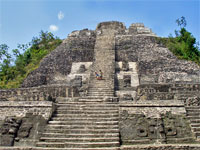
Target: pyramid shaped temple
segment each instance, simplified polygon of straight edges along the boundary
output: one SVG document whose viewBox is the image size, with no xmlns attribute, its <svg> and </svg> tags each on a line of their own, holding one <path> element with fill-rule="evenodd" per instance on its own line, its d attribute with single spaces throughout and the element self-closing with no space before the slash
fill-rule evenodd
<svg viewBox="0 0 200 150">
<path fill-rule="evenodd" d="M 128 29 L 122 22 L 112 21 L 99 23 L 95 30 L 84 29 L 79 31 L 74 31 L 54 50 L 42 60 L 39 67 L 29 74 L 19 89 L 0 90 L 0 150 L 113 150 L 200 150 L 200 67 L 195 63 L 184 60 L 180 60 L 169 51 L 158 39 L 155 33 L 141 23 L 133 23 Z"/>
</svg>

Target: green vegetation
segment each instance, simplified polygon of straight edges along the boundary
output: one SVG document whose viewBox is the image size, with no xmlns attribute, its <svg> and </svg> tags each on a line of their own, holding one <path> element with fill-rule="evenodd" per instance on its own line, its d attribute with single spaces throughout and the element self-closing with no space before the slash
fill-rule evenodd
<svg viewBox="0 0 200 150">
<path fill-rule="evenodd" d="M 53 50 L 63 41 L 59 39 L 60 38 L 54 36 L 52 33 L 48 32 L 41 31 L 39 37 L 33 37 L 32 41 L 30 43 L 26 44 L 19 44 L 17 48 L 12 50 L 12 55 L 9 51 L 9 47 L 5 44 L 1 44 L 0 47 L 0 89 L 7 88 L 18 88 L 23 81 L 27 76 L 27 75 L 38 67 L 41 59 L 43 58 Z"/>
<path fill-rule="evenodd" d="M 166 47 L 168 47 L 170 51 L 180 59 L 184 59 L 186 60 L 193 61 L 199 65 L 200 65 L 200 51 L 198 45 L 195 38 L 193 37 L 191 33 L 187 31 L 185 27 L 186 27 L 186 21 L 184 17 L 180 17 L 182 18 L 176 20 L 176 22 L 180 28 L 180 30 L 175 30 L 175 35 L 177 36 L 173 37 L 171 34 L 168 38 L 157 38 L 159 42 L 163 43 Z"/>
</svg>

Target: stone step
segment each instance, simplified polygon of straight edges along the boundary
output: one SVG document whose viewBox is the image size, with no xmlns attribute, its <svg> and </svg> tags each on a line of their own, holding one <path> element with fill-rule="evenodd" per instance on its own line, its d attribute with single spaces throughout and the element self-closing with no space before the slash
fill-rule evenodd
<svg viewBox="0 0 200 150">
<path fill-rule="evenodd" d="M 78 105 L 79 104 L 70 105 L 72 104 L 67 104 L 67 101 L 66 103 L 64 102 L 62 103 L 56 104 L 56 108 L 65 108 L 63 107 L 68 108 L 117 108 L 120 106 L 116 103 L 118 102 L 109 102 L 110 104 L 105 105 L 103 104 L 104 102 L 99 103 L 99 102 L 95 102 L 96 103 L 98 103 L 98 104 L 99 105 L 95 105 L 91 104 L 94 103 L 94 102 L 88 103 L 87 104 L 86 103 L 86 102 L 79 102 L 81 103 L 85 103 L 86 104 L 80 104 Z M 81 98 L 84 99 L 88 99 L 86 98 Z M 112 97 L 110 98 L 114 98 L 116 97 Z"/>
<path fill-rule="evenodd" d="M 186 109 L 187 112 L 196 112 L 200 113 L 200 109 Z"/>
<path fill-rule="evenodd" d="M 89 93 L 96 94 L 114 94 L 114 91 L 95 91 L 97 92 L 93 91 L 90 91 L 86 94 L 91 94 Z"/>
<path fill-rule="evenodd" d="M 198 132 L 195 132 L 195 135 L 199 137 L 200 136 L 200 132 L 196 131 Z"/>
<path fill-rule="evenodd" d="M 102 97 L 101 102 L 102 100 L 103 99 L 104 99 L 108 97 L 114 97 L 114 94 L 88 94 L 85 96 L 92 97 L 96 97 L 97 96 Z M 83 99 L 79 99 L 79 100 L 83 100 L 84 99 L 85 101 L 84 97 Z M 90 98 L 89 100 L 91 100 Z M 94 100 L 93 98 L 92 100 Z M 95 100 L 96 100 L 96 99 L 95 98 Z"/>
<path fill-rule="evenodd" d="M 93 133 L 97 134 L 102 133 L 106 134 L 107 133 L 117 133 L 120 131 L 117 129 L 61 129 L 63 128 L 59 129 L 52 129 L 49 128 L 45 129 L 44 133 L 58 133 L 73 134 L 71 133 L 76 134 L 74 133 L 83 134 L 88 134 Z"/>
<path fill-rule="evenodd" d="M 57 108 L 55 112 L 59 112 L 60 110 L 60 112 L 69 110 L 72 111 L 80 110 L 85 111 L 99 111 L 97 110 L 106 111 L 117 111 L 118 109 L 114 107 L 90 107 L 92 108 L 88 107 L 60 107 L 58 108 Z"/>
<path fill-rule="evenodd" d="M 187 112 L 187 115 L 190 116 L 200 116 L 200 113 L 198 112 Z"/>
<path fill-rule="evenodd" d="M 118 103 L 109 102 L 99 103 L 92 103 L 78 102 L 72 102 L 64 101 L 62 102 L 60 101 L 55 105 L 60 106 L 67 106 L 65 105 L 69 106 L 73 106 L 76 107 L 84 105 L 87 106 L 109 106 L 107 107 L 112 106 L 118 106 Z"/>
<path fill-rule="evenodd" d="M 89 125 L 117 125 L 118 123 L 118 121 L 97 121 L 93 122 L 95 121 L 81 120 L 77 120 L 75 121 L 71 121 L 66 124 L 69 125 L 80 125 L 80 124 L 88 126 Z M 52 121 L 66 121 L 66 117 L 61 117 L 63 118 L 52 118 Z"/>
<path fill-rule="evenodd" d="M 94 94 L 90 93 L 92 94 L 87 94 L 87 96 L 94 97 L 94 96 L 97 97 L 95 96 L 106 97 L 114 97 L 114 94 Z"/>
<path fill-rule="evenodd" d="M 81 102 L 87 102 L 85 103 L 93 102 L 97 102 L 101 103 L 108 102 L 112 102 L 112 98 L 115 96 L 102 96 L 100 97 L 99 95 L 97 100 L 95 97 L 96 96 L 92 96 L 89 98 L 82 98 L 78 100 Z"/>
<path fill-rule="evenodd" d="M 92 94 L 90 93 L 95 94 L 114 94 L 114 91 L 99 91 L 95 92 L 96 91 L 90 91 L 86 94 Z"/>
<path fill-rule="evenodd" d="M 76 109 L 89 110 L 106 110 L 104 111 L 109 110 L 116 110 L 119 108 L 116 106 L 102 106 L 104 105 L 100 106 L 102 105 L 96 106 L 88 106 L 84 105 L 80 106 L 72 106 L 66 105 L 64 106 L 57 106 L 57 110 L 72 110 Z"/>
<path fill-rule="evenodd" d="M 91 81 L 90 82 L 89 86 L 99 85 L 103 85 L 101 86 L 108 88 L 107 84 L 108 84 L 109 81 L 101 80 L 96 80 L 98 79 Z M 105 82 L 100 82 L 103 81 Z"/>
<path fill-rule="evenodd" d="M 65 118 L 72 118 L 79 117 L 87 119 L 88 118 L 108 118 L 115 117 L 119 117 L 119 114 L 117 113 L 110 113 L 112 114 L 109 113 L 107 114 L 65 114 Z M 62 118 L 57 118 L 57 117 L 54 119 L 60 119 Z"/>
<path fill-rule="evenodd" d="M 53 137 L 42 137 L 41 136 L 40 141 L 47 142 L 64 142 L 65 144 L 66 140 L 68 142 L 76 142 L 74 143 L 79 142 L 77 143 L 86 142 L 106 142 L 119 141 L 119 137 L 115 137 L 103 138 L 99 137 L 101 138 L 95 138 L 97 137 L 93 138 L 87 138 L 83 137 L 83 138 L 78 137 L 70 138 L 61 138 L 55 137 L 57 138 Z"/>
<path fill-rule="evenodd" d="M 195 132 L 200 132 L 200 127 L 192 127 L 192 130 Z"/>
<path fill-rule="evenodd" d="M 112 91 L 110 92 L 114 91 L 114 89 L 102 87 L 89 87 L 89 91 Z"/>
<path fill-rule="evenodd" d="M 92 148 L 107 147 L 117 147 L 119 146 L 119 142 L 96 142 L 90 143 L 82 142 L 84 143 L 64 142 L 66 143 L 58 142 L 38 142 L 37 145 L 37 147 L 46 147 L 51 148 L 49 147 L 54 148 L 52 147 L 61 148 L 68 148 L 66 147 L 71 148 L 71 147 L 75 148 Z"/>
<path fill-rule="evenodd" d="M 35 145 L 38 147 L 43 147 L 50 148 L 48 147 L 55 148 L 55 147 L 58 148 L 65 148 L 65 143 L 61 142 L 50 142 L 52 143 L 48 142 L 39 142 Z"/>
<path fill-rule="evenodd" d="M 41 147 L 36 147 L 32 150 L 120 150 L 120 148 L 118 147 L 114 147 L 110 148 L 110 147 L 96 148 L 58 148 L 52 147 L 54 148 L 48 147 L 49 148 Z M 10 148 L 9 150 L 11 150 Z"/>
<path fill-rule="evenodd" d="M 108 121 L 118 121 L 119 118 L 117 117 L 113 117 L 111 118 L 86 118 L 88 119 L 84 118 L 66 118 L 65 121 L 72 122 L 81 121 L 85 120 L 93 122 L 99 122 L 103 121 L 101 122 Z M 58 116 L 65 117 L 62 115 L 58 114 Z"/>
<path fill-rule="evenodd" d="M 49 125 L 47 129 L 48 130 L 57 130 L 72 129 L 78 129 L 76 130 L 81 129 L 79 130 L 86 129 L 92 129 L 94 130 L 99 129 L 103 129 L 101 130 L 106 129 L 118 129 L 119 128 L 118 125 L 114 126 L 109 126 L 105 125 L 107 126 L 101 126 L 103 127 L 99 126 L 98 127 L 96 126 L 77 126 L 79 125 L 75 126 L 69 125 L 61 126 L 65 124 L 52 124 L 51 126 Z"/>
<path fill-rule="evenodd" d="M 187 115 L 188 119 L 193 120 L 200 119 L 200 116 L 188 116 Z"/>
<path fill-rule="evenodd" d="M 200 123 L 191 123 L 191 127 L 200 127 Z"/>
<path fill-rule="evenodd" d="M 93 143 L 89 142 L 88 143 L 84 142 L 82 143 L 70 142 L 65 142 L 66 146 L 65 144 L 66 147 L 71 147 L 76 148 L 74 147 L 79 148 L 95 148 L 99 147 L 97 148 L 102 147 L 118 147 L 119 145 L 119 141 L 115 141 L 117 142 L 91 142 Z"/>
<path fill-rule="evenodd" d="M 52 126 L 56 126 L 61 127 L 59 126 L 74 127 L 84 127 L 82 128 L 89 127 L 117 127 L 118 124 L 115 122 L 109 122 L 111 123 L 107 122 L 103 124 L 91 124 L 94 122 L 88 121 L 88 123 L 86 127 L 85 124 L 67 124 L 70 123 L 70 122 L 64 120 L 65 121 L 57 121 L 53 120 L 55 121 L 49 121 L 49 124 L 47 125 L 48 127 Z M 73 122 L 75 121 L 70 121 Z"/>
<path fill-rule="evenodd" d="M 114 94 L 114 91 L 94 91 L 96 90 L 92 91 L 89 90 L 88 93 L 101 94 L 99 93 L 104 94 Z"/>
<path fill-rule="evenodd" d="M 112 94 L 116 93 L 112 90 L 109 91 L 105 90 L 101 91 L 103 90 L 88 90 L 87 94 L 88 93 L 97 93 L 95 94 L 99 93 L 97 94 L 101 93 L 106 94 L 104 93 L 108 94 Z"/>
<path fill-rule="evenodd" d="M 95 99 L 91 99 L 83 98 L 79 99 L 80 102 L 89 102 L 87 103 L 92 102 L 104 102 L 103 97 L 101 98 L 103 99 L 97 99 L 99 100 Z"/>
<path fill-rule="evenodd" d="M 52 127 L 56 127 L 61 128 L 59 127 L 72 128 L 106 128 L 104 127 L 111 128 L 117 128 L 118 126 L 118 124 L 98 124 L 100 125 L 96 124 L 91 124 L 93 123 L 89 124 L 88 122 L 87 126 L 84 124 L 66 124 L 69 122 L 65 121 L 49 121 L 49 124 L 47 126 L 48 128 Z"/>
<path fill-rule="evenodd" d="M 188 110 L 194 109 L 198 109 L 199 111 L 200 107 L 200 106 L 186 106 L 185 108 Z"/>
<path fill-rule="evenodd" d="M 118 112 L 118 110 L 105 110 L 107 111 L 103 110 L 93 110 L 95 109 L 89 110 L 81 110 L 75 109 L 73 110 L 59 110 L 55 111 L 58 112 L 53 116 L 62 116 L 66 114 L 117 114 Z"/>
<path fill-rule="evenodd" d="M 83 106 L 81 107 L 82 106 L 78 107 L 73 106 L 75 107 L 71 106 L 64 106 L 60 107 L 57 107 L 56 111 L 76 111 L 74 110 L 83 111 L 87 111 L 85 112 L 90 111 L 103 111 L 101 110 L 110 112 L 111 111 L 115 111 L 119 109 L 118 107 L 114 106 L 95 106 L 97 107 L 93 106 Z"/>
<path fill-rule="evenodd" d="M 101 138 L 105 137 L 106 138 L 119 137 L 119 133 L 108 133 L 104 134 L 106 133 L 91 134 L 86 134 L 88 133 L 84 134 L 72 134 L 56 133 L 43 133 L 42 136 L 45 137 L 51 137 L 66 138 L 95 138 L 99 137 Z"/>
<path fill-rule="evenodd" d="M 200 123 L 200 118 L 198 119 L 194 119 L 190 120 L 192 124 L 193 123 Z"/>
</svg>

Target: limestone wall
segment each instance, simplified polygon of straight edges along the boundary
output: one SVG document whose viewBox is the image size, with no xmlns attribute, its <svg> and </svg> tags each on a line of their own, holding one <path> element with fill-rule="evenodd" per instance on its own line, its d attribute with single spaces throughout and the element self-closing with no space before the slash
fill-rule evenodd
<svg viewBox="0 0 200 150">
<path fill-rule="evenodd" d="M 42 116 L 47 120 L 51 117 L 53 110 L 53 103 L 48 101 L 0 101 L 0 120 L 4 120 L 7 117 L 21 117 L 19 118 L 26 117 L 24 116 L 28 113 L 30 113 L 34 115 L 38 115 Z"/>
<path fill-rule="evenodd" d="M 192 62 L 177 59 L 168 49 L 164 47 L 159 43 L 157 41 L 155 37 L 143 35 L 139 36 L 129 35 L 116 35 L 116 42 L 115 46 L 116 50 L 116 61 L 137 62 L 138 64 L 138 72 L 139 76 L 140 84 L 147 84 L 158 83 L 162 84 L 167 83 L 191 83 L 195 84 L 196 83 L 200 83 L 200 67 L 196 64 Z"/>
<path fill-rule="evenodd" d="M 146 84 L 138 86 L 137 91 L 137 99 L 140 100 L 182 100 L 184 101 L 188 99 L 188 98 L 199 97 L 200 97 L 200 84 L 183 84 L 179 83 L 181 84 Z"/>
<path fill-rule="evenodd" d="M 119 149 L 122 150 L 199 150 L 200 148 L 200 146 L 196 144 L 188 144 L 174 145 L 170 144 L 166 145 L 161 145 L 157 144 L 155 145 L 148 145 L 140 146 L 142 145 L 138 146 L 140 145 L 134 146 L 123 146 Z"/>
<path fill-rule="evenodd" d="M 169 102 L 161 101 L 148 101 L 150 102 L 132 103 L 120 103 L 120 119 L 119 123 L 121 139 L 122 141 L 122 145 L 138 144 L 169 143 L 190 143 L 195 141 L 195 137 L 191 130 L 190 123 L 186 116 L 186 112 L 183 103 L 176 101 L 167 101 Z"/>
<path fill-rule="evenodd" d="M 77 95 L 78 93 L 76 88 L 70 87 L 63 85 L 53 85 L 49 86 L 44 86 L 28 88 L 23 88 L 4 90 L 0 90 L 0 101 L 5 101 L 7 100 L 12 101 L 36 101 L 51 100 L 55 99 L 57 97 L 73 97 Z"/>
<path fill-rule="evenodd" d="M 163 145 L 155 144 L 157 145 L 138 145 L 132 146 L 134 145 L 126 146 L 122 146 L 121 145 L 120 150 L 199 150 L 200 148 L 200 146 L 196 144 L 187 144 L 175 145 L 171 144 Z M 0 150 L 39 150 L 42 148 L 26 147 L 0 147 Z"/>
<path fill-rule="evenodd" d="M 94 48 L 96 36 L 95 32 L 85 29 L 80 31 L 75 31 L 70 34 L 67 39 L 63 41 L 63 43 L 59 46 L 42 60 L 39 67 L 28 75 L 28 76 L 23 82 L 22 87 L 31 87 L 51 84 L 52 82 L 55 84 L 57 80 L 54 81 L 55 76 L 59 75 L 65 79 L 68 74 L 70 73 L 73 61 L 74 62 L 93 62 Z M 59 81 L 58 84 L 60 83 Z"/>
</svg>

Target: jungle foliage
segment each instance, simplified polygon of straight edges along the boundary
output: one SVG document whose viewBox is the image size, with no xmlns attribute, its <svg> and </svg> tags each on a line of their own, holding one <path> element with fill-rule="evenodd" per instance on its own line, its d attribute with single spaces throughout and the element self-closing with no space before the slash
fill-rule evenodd
<svg viewBox="0 0 200 150">
<path fill-rule="evenodd" d="M 199 65 L 200 65 L 200 51 L 198 42 L 196 40 L 191 33 L 186 30 L 186 26 L 187 24 L 185 19 L 186 18 L 182 16 L 181 18 L 176 20 L 176 22 L 178 25 L 180 29 L 179 30 L 175 30 L 175 36 L 174 38 L 171 34 L 168 38 L 158 38 L 158 41 L 165 45 L 170 51 L 180 59 L 183 59 L 195 62 L 196 63 Z"/>
<path fill-rule="evenodd" d="M 7 88 L 16 88 L 20 87 L 20 85 L 27 76 L 27 75 L 38 67 L 42 58 L 43 58 L 58 46 L 63 41 L 59 39 L 60 38 L 54 36 L 51 32 L 47 32 L 41 31 L 38 37 L 33 37 L 32 41 L 27 44 L 18 44 L 17 49 L 13 49 L 10 53 L 9 47 L 5 44 L 1 44 L 0 47 L 0 89 Z"/>
</svg>

